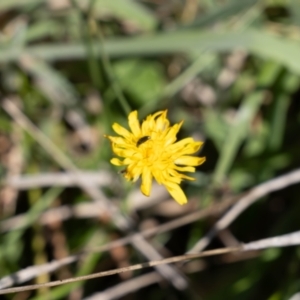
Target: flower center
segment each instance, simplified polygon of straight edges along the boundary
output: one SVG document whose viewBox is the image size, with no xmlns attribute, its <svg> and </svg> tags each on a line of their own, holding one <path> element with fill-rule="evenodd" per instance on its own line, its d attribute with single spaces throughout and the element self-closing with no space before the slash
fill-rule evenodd
<svg viewBox="0 0 300 300">
<path fill-rule="evenodd" d="M 143 160 L 146 165 L 150 166 L 154 166 L 158 164 L 161 164 L 163 156 L 164 156 L 164 146 L 162 142 L 158 140 L 154 141 L 150 140 L 145 143 L 139 147 L 143 156 Z"/>
</svg>

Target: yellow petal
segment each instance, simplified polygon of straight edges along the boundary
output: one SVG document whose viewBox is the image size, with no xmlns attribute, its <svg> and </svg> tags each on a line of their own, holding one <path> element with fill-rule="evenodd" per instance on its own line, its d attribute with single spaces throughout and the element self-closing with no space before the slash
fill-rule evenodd
<svg viewBox="0 0 300 300">
<path fill-rule="evenodd" d="M 161 171 L 157 169 L 153 169 L 152 172 L 153 176 L 157 182 L 157 183 L 162 184 L 165 180 L 165 179 L 162 172 Z"/>
<path fill-rule="evenodd" d="M 130 156 L 128 159 L 128 157 L 124 159 L 124 164 L 127 165 L 134 163 L 135 163 L 136 160 L 131 158 Z"/>
<path fill-rule="evenodd" d="M 118 134 L 124 137 L 129 140 L 131 139 L 132 135 L 128 130 L 121 126 L 117 123 L 114 123 L 112 126 L 113 130 Z"/>
<path fill-rule="evenodd" d="M 120 145 L 127 145 L 128 143 L 124 138 L 120 137 L 109 136 L 105 135 L 106 139 L 107 138 L 113 143 Z"/>
<path fill-rule="evenodd" d="M 127 170 L 125 178 L 134 182 L 137 181 L 141 174 L 142 174 L 143 168 L 137 167 L 136 164 L 132 164 L 127 167 Z"/>
<path fill-rule="evenodd" d="M 175 164 L 174 169 L 182 172 L 195 172 L 195 168 L 190 166 L 186 166 L 184 167 L 176 166 Z"/>
<path fill-rule="evenodd" d="M 192 143 L 191 143 L 185 146 L 183 150 L 182 149 L 182 154 L 193 154 L 197 152 L 200 148 L 202 146 L 203 142 L 194 142 Z"/>
<path fill-rule="evenodd" d="M 187 203 L 187 199 L 184 193 L 178 184 L 172 183 L 167 183 L 169 184 L 165 184 L 166 188 L 172 197 L 181 205 L 182 205 Z"/>
<path fill-rule="evenodd" d="M 183 180 L 184 179 L 192 181 L 195 181 L 196 179 L 192 177 L 188 176 L 184 174 L 180 174 L 180 176 Z"/>
<path fill-rule="evenodd" d="M 168 150 L 180 154 L 183 152 L 184 152 L 185 147 L 190 144 L 194 142 L 193 138 L 186 138 L 184 139 L 179 141 L 175 143 L 168 146 Z"/>
<path fill-rule="evenodd" d="M 165 138 L 165 146 L 169 145 L 173 143 L 177 140 L 177 138 L 176 136 L 181 127 L 183 123 L 183 121 L 178 124 L 173 125 L 168 132 Z"/>
<path fill-rule="evenodd" d="M 138 119 L 138 115 L 137 111 L 134 111 L 129 114 L 128 119 L 129 126 L 131 130 L 135 137 L 139 137 L 141 134 L 140 124 Z"/>
<path fill-rule="evenodd" d="M 182 180 L 181 178 L 181 174 L 180 174 L 173 170 L 170 170 L 170 173 L 176 172 L 177 173 L 175 176 L 175 174 L 171 176 L 171 174 L 164 179 L 163 184 L 166 182 L 180 184 Z"/>
<path fill-rule="evenodd" d="M 156 117 L 156 116 L 160 114 L 160 115 L 156 120 L 155 129 L 158 133 L 159 132 L 166 130 L 169 126 L 169 121 L 166 117 L 167 113 L 167 110 L 163 111 L 161 111 L 156 114 L 153 115 L 155 119 Z"/>
<path fill-rule="evenodd" d="M 150 117 L 148 116 L 146 120 L 144 120 L 141 126 L 142 134 L 143 136 L 148 135 L 153 131 L 155 124 L 155 123 L 152 117 L 150 115 Z"/>
<path fill-rule="evenodd" d="M 135 152 L 137 151 L 126 148 L 120 148 L 114 144 L 113 144 L 112 148 L 114 153 L 117 155 L 121 157 L 126 157 L 138 159 L 142 159 L 142 154 L 139 152 Z"/>
<path fill-rule="evenodd" d="M 141 189 L 142 193 L 146 196 L 149 196 L 151 191 L 152 181 L 152 175 L 150 169 L 146 167 L 147 168 L 144 168 L 142 175 L 142 180 Z"/>
<path fill-rule="evenodd" d="M 113 158 L 110 160 L 111 164 L 118 166 L 120 166 L 124 165 L 123 161 L 119 160 L 121 159 L 115 158 Z"/>
<path fill-rule="evenodd" d="M 163 114 L 165 114 L 166 117 L 167 110 L 163 110 L 165 111 L 159 111 L 155 113 L 152 115 L 151 115 L 153 119 L 156 119 Z"/>
<path fill-rule="evenodd" d="M 179 173 L 175 170 L 174 169 L 170 169 L 169 171 L 170 175 L 172 175 L 170 182 L 171 181 L 179 184 L 180 182 L 181 184 L 182 179 L 185 179 L 194 181 L 195 179 L 192 177 L 188 176 L 184 174 Z M 174 180 L 175 179 L 177 180 Z"/>
<path fill-rule="evenodd" d="M 175 164 L 191 166 L 197 166 L 202 164 L 206 159 L 205 157 L 201 157 L 187 156 L 181 156 L 175 160 Z"/>
</svg>

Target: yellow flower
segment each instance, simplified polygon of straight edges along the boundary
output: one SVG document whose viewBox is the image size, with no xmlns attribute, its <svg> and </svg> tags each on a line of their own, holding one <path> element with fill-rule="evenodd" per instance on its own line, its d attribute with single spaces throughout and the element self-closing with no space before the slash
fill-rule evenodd
<svg viewBox="0 0 300 300">
<path fill-rule="evenodd" d="M 195 141 L 191 138 L 186 138 L 180 141 L 176 142 L 176 136 L 184 121 L 171 126 L 167 117 L 167 110 L 158 112 L 149 116 L 140 124 L 138 117 L 137 111 L 131 112 L 128 117 L 129 125 L 131 132 L 114 122 L 112 128 L 120 137 L 106 136 L 112 143 L 112 149 L 115 154 L 124 159 L 115 158 L 111 159 L 111 163 L 117 166 L 126 166 L 125 170 L 121 172 L 127 180 L 135 182 L 141 175 L 142 181 L 141 186 L 141 190 L 144 195 L 148 196 L 150 195 L 153 176 L 159 184 L 163 184 L 174 199 L 181 205 L 187 203 L 187 198 L 179 185 L 183 179 L 194 180 L 194 178 L 185 175 L 179 172 L 195 172 L 195 166 L 201 165 L 205 161 L 205 157 L 189 156 L 198 151 L 203 143 Z"/>
</svg>

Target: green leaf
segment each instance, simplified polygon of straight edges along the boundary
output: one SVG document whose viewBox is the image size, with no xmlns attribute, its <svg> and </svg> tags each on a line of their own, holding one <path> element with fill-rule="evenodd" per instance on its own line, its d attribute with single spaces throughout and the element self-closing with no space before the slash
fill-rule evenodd
<svg viewBox="0 0 300 300">
<path fill-rule="evenodd" d="M 1 12 L 12 9 L 16 9 L 21 8 L 24 6 L 26 6 L 38 4 L 46 2 L 46 0 L 1 0 L 0 3 L 0 8 Z"/>
<path fill-rule="evenodd" d="M 241 0 L 236 0 L 234 1 L 230 1 L 225 4 L 226 5 L 219 6 L 213 5 L 214 9 L 213 9 L 207 14 L 198 18 L 191 24 L 184 26 L 184 28 L 198 27 L 209 26 L 216 22 L 224 22 L 224 20 L 241 12 L 249 8 L 258 2 L 257 0 L 247 0 L 239 1 Z"/>
<path fill-rule="evenodd" d="M 206 133 L 207 136 L 211 139 L 212 139 L 215 145 L 219 151 L 220 153 L 222 150 L 222 148 L 226 140 L 227 134 L 228 134 L 229 126 L 224 120 L 222 115 L 215 110 L 213 109 L 207 109 L 204 113 L 204 126 Z"/>
<path fill-rule="evenodd" d="M 273 36 L 263 30 L 257 30 L 249 29 L 242 31 L 238 31 L 216 32 L 196 30 L 186 30 L 129 38 L 114 38 L 105 42 L 105 51 L 111 57 L 137 56 L 169 54 L 181 52 L 191 53 L 206 50 L 217 52 L 229 51 L 239 48 L 243 48 L 253 54 L 265 59 L 273 60 L 283 65 L 300 76 L 300 62 L 299 58 L 300 48 L 300 44 L 294 41 L 284 38 Z M 52 44 L 27 47 L 24 51 L 40 57 L 47 60 L 65 60 L 85 58 L 87 54 L 85 47 L 82 43 L 68 44 L 63 43 L 54 45 Z M 18 59 L 18 53 L 13 53 L 9 45 L 0 49 L 0 62 L 6 62 Z M 93 43 L 96 55 L 101 55 L 101 44 L 97 42 Z"/>
<path fill-rule="evenodd" d="M 279 75 L 282 70 L 282 66 L 279 64 L 273 61 L 267 61 L 261 66 L 260 71 L 257 78 L 257 84 L 261 86 L 270 86 L 275 83 L 275 82 Z"/>
<path fill-rule="evenodd" d="M 290 103 L 290 98 L 288 95 L 281 93 L 281 94 L 275 96 L 275 101 L 273 110 L 270 130 L 269 139 L 269 145 L 270 149 L 275 150 L 277 150 L 282 144 L 284 133 L 285 126 L 286 122 L 286 118 L 288 110 Z"/>
<path fill-rule="evenodd" d="M 245 139 L 249 131 L 250 124 L 253 118 L 256 114 L 264 98 L 264 92 L 254 92 L 246 97 L 238 111 L 231 125 L 227 136 L 223 145 L 223 149 L 221 150 L 220 154 L 213 177 L 213 184 L 216 184 L 222 182 L 232 165 L 236 156 L 238 150 L 242 143 Z"/>
<path fill-rule="evenodd" d="M 45 97 L 54 102 L 62 104 L 66 106 L 72 106 L 78 103 L 79 97 L 76 90 L 66 77 L 61 74 L 48 63 L 33 57 L 23 55 L 21 62 L 22 68 L 36 79 L 36 84 L 38 88 L 45 96 Z"/>
<path fill-rule="evenodd" d="M 157 24 L 157 21 L 155 16 L 152 12 L 139 2 L 131 0 L 99 0 L 95 2 L 93 8 L 93 16 L 99 16 L 103 17 L 103 15 L 112 15 L 117 18 L 121 19 L 122 21 L 126 21 L 134 24 L 144 30 L 153 30 Z"/>
<path fill-rule="evenodd" d="M 268 123 L 263 120 L 262 120 L 258 123 L 260 124 L 255 125 L 255 128 L 248 137 L 245 146 L 243 150 L 243 152 L 247 158 L 252 157 L 259 155 L 263 153 L 267 147 L 268 139 L 270 135 L 269 123 Z"/>
<path fill-rule="evenodd" d="M 164 85 L 164 79 L 160 65 L 156 63 L 143 61 L 139 60 L 124 60 L 114 64 L 115 74 L 117 77 L 120 84 L 126 92 L 130 94 L 135 102 L 140 106 L 158 97 L 162 90 Z"/>
</svg>

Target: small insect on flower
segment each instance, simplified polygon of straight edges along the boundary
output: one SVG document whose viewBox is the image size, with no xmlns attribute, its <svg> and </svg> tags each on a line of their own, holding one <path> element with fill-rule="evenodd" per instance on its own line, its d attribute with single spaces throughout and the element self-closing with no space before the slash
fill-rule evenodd
<svg viewBox="0 0 300 300">
<path fill-rule="evenodd" d="M 144 195 L 149 196 L 151 192 L 152 180 L 153 178 L 160 184 L 164 185 L 172 197 L 181 205 L 187 203 L 187 199 L 180 186 L 181 180 L 194 180 L 194 178 L 181 173 L 184 172 L 195 172 L 195 167 L 200 165 L 205 161 L 206 157 L 198 157 L 190 155 L 199 150 L 203 143 L 190 137 L 178 141 L 176 136 L 182 125 L 183 121 L 172 126 L 167 118 L 167 110 L 157 112 L 149 116 L 140 124 L 138 117 L 137 111 L 131 112 L 128 117 L 129 125 L 131 132 L 116 123 L 113 124 L 113 130 L 120 136 L 112 136 L 104 135 L 112 142 L 112 149 L 115 154 L 124 159 L 114 158 L 111 159 L 111 163 L 117 166 L 126 166 L 121 173 L 127 180 L 135 182 L 141 177 L 141 190 Z"/>
<path fill-rule="evenodd" d="M 141 137 L 140 140 L 139 138 L 136 144 L 137 148 L 138 147 L 142 144 L 149 140 L 150 138 L 150 136 L 143 136 L 145 137 Z"/>
</svg>

